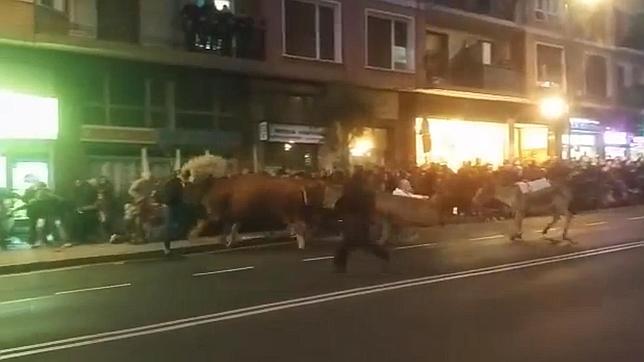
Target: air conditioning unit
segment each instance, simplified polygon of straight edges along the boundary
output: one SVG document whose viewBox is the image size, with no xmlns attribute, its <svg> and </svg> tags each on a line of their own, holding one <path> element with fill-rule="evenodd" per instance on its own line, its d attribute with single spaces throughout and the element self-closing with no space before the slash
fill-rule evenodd
<svg viewBox="0 0 644 362">
<path fill-rule="evenodd" d="M 544 11 L 540 10 L 535 10 L 535 19 L 539 21 L 546 21 L 547 19 L 547 15 Z"/>
</svg>

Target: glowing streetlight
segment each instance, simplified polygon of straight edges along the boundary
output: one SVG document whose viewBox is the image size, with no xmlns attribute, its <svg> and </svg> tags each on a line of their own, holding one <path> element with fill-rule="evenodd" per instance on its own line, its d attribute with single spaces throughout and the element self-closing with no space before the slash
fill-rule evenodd
<svg viewBox="0 0 644 362">
<path fill-rule="evenodd" d="M 364 157 L 369 155 L 369 153 L 375 148 L 374 142 L 371 138 L 364 136 L 355 140 L 354 144 L 351 146 L 350 151 L 351 156 L 358 157 Z"/>
<path fill-rule="evenodd" d="M 552 120 L 560 118 L 566 114 L 568 110 L 568 105 L 564 99 L 557 96 L 553 96 L 542 99 L 539 105 L 539 109 L 541 114 L 544 118 Z"/>
<path fill-rule="evenodd" d="M 576 2 L 581 4 L 582 5 L 590 7 L 593 7 L 597 5 L 603 1 L 601 0 L 575 0 Z"/>
</svg>

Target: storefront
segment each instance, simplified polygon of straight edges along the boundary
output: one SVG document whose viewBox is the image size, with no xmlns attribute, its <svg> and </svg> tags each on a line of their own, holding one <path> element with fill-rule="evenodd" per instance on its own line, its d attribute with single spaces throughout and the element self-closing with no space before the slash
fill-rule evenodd
<svg viewBox="0 0 644 362">
<path fill-rule="evenodd" d="M 300 171 L 316 169 L 319 147 L 324 144 L 327 131 L 325 127 L 294 124 L 281 124 L 277 123 L 261 122 L 258 128 L 259 141 L 262 141 L 263 168 L 269 171 L 276 171 L 282 169 L 292 171 Z"/>
<path fill-rule="evenodd" d="M 384 128 L 378 128 L 364 127 L 360 135 L 351 138 L 349 146 L 350 164 L 353 166 L 359 165 L 367 167 L 380 167 L 385 166 L 387 150 L 388 130 Z"/>
<path fill-rule="evenodd" d="M 554 144 L 553 131 L 548 124 L 540 124 L 537 106 L 528 99 L 520 97 L 441 89 L 424 89 L 417 92 L 404 94 L 401 98 L 401 113 L 409 119 L 416 139 L 412 143 L 415 147 L 415 165 L 422 166 L 431 163 L 443 163 L 454 169 L 459 169 L 465 162 L 478 163 L 488 163 L 494 166 L 502 165 L 505 160 L 521 159 L 543 161 L 557 148 Z"/>
<path fill-rule="evenodd" d="M 630 136 L 627 132 L 608 130 L 603 133 L 604 149 L 605 158 L 610 159 L 625 159 L 629 158 L 630 150 Z"/>
<path fill-rule="evenodd" d="M 455 170 L 461 167 L 464 162 L 473 162 L 478 160 L 482 163 L 489 163 L 495 166 L 502 165 L 508 151 L 509 137 L 507 125 L 502 123 L 482 122 L 428 118 L 424 120 L 427 124 L 431 146 L 430 150 L 425 150 L 424 162 L 445 164 Z"/>
<path fill-rule="evenodd" d="M 58 139 L 59 119 L 58 99 L 51 97 L 46 97 L 0 89 L 0 186 L 12 189 L 21 194 L 35 182 L 43 182 L 49 185 L 54 185 L 53 153 L 54 143 Z"/>
<path fill-rule="evenodd" d="M 594 158 L 602 156 L 602 147 L 603 142 L 602 135 L 602 128 L 599 121 L 591 119 L 581 118 L 570 118 L 569 133 L 562 135 L 562 158 L 578 159 L 583 157 L 590 158 Z"/>
<path fill-rule="evenodd" d="M 562 156 L 564 158 L 578 159 L 583 158 L 596 158 L 598 157 L 612 159 L 618 158 L 625 159 L 630 157 L 631 140 L 632 134 L 623 130 L 621 127 L 615 128 L 608 127 L 598 120 L 585 118 L 570 118 L 570 124 L 569 133 L 562 135 L 562 141 L 563 145 Z"/>
<path fill-rule="evenodd" d="M 514 125 L 514 155 L 520 159 L 525 160 L 541 162 L 546 161 L 549 157 L 549 129 L 546 125 L 518 123 Z"/>
<path fill-rule="evenodd" d="M 636 136 L 638 137 L 633 137 L 631 145 L 631 150 L 630 158 L 634 160 L 640 159 L 644 159 L 644 137 L 640 136 Z"/>
</svg>

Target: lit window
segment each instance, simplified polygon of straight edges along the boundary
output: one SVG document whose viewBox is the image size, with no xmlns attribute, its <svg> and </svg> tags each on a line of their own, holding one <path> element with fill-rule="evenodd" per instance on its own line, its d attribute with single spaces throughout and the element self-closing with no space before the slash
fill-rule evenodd
<svg viewBox="0 0 644 362">
<path fill-rule="evenodd" d="M 564 83 L 565 70 L 563 64 L 563 55 L 564 50 L 560 47 L 537 44 L 537 81 L 539 86 L 547 88 L 562 88 Z"/>
<path fill-rule="evenodd" d="M 414 32 L 411 19 L 387 15 L 378 12 L 368 11 L 367 18 L 367 65 L 371 67 L 396 70 L 414 70 L 413 36 Z"/>
<path fill-rule="evenodd" d="M 223 10 L 224 8 L 225 7 L 232 11 L 233 9 L 231 0 L 215 0 L 214 3 L 215 7 L 219 10 Z"/>
<path fill-rule="evenodd" d="M 492 43 L 487 41 L 483 41 L 482 43 L 481 41 L 482 49 L 482 63 L 485 65 L 491 65 L 492 63 Z"/>
<path fill-rule="evenodd" d="M 560 10 L 560 4 L 559 0 L 536 0 L 535 5 L 535 18 L 540 21 L 555 20 L 558 18 Z"/>
<path fill-rule="evenodd" d="M 288 55 L 337 62 L 341 62 L 340 29 L 340 12 L 339 5 L 333 2 L 317 1 L 284 0 L 284 52 Z"/>
</svg>

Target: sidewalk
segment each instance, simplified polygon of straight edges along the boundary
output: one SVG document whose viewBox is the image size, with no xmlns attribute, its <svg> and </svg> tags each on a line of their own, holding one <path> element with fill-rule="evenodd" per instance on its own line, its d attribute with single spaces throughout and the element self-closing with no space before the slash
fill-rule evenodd
<svg viewBox="0 0 644 362">
<path fill-rule="evenodd" d="M 0 274 L 9 274 L 89 264 L 115 262 L 131 260 L 163 257 L 163 243 L 156 242 L 138 245 L 128 244 L 111 244 L 107 243 L 80 245 L 69 247 L 51 247 L 45 246 L 33 249 L 0 251 Z M 226 245 L 220 244 L 217 238 L 202 238 L 197 240 L 189 241 L 185 240 L 172 242 L 173 253 L 184 254 L 213 251 L 226 249 Z M 285 241 L 285 233 L 276 233 L 267 238 L 263 238 L 258 234 L 247 234 L 242 236 L 243 243 L 239 245 L 245 247 L 274 244 Z"/>
</svg>

